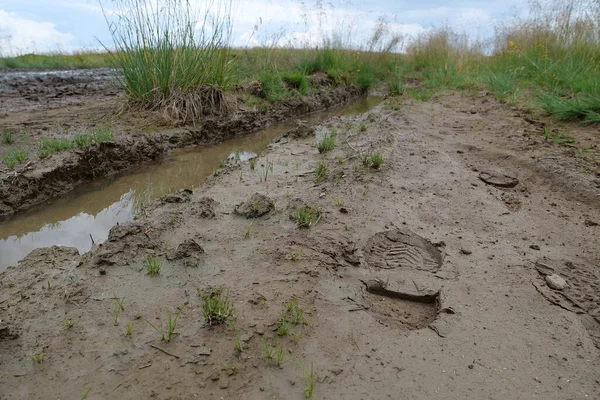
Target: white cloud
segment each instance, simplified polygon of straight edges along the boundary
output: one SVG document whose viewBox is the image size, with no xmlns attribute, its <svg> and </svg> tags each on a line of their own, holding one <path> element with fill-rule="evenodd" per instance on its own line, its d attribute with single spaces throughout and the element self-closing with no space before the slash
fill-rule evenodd
<svg viewBox="0 0 600 400">
<path fill-rule="evenodd" d="M 0 9 L 0 54 L 7 55 L 21 54 L 31 52 L 45 52 L 54 50 L 67 51 L 72 50 L 73 35 L 69 33 L 64 33 L 57 30 L 54 23 L 50 22 L 40 22 L 25 18 L 16 13 L 10 13 Z"/>
</svg>

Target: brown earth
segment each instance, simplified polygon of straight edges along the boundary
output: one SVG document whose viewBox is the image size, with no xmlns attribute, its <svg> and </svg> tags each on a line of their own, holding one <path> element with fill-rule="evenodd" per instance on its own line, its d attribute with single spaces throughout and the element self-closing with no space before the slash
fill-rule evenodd
<svg viewBox="0 0 600 400">
<path fill-rule="evenodd" d="M 67 248 L 39 249 L 0 276 L 0 395 L 1 399 L 80 398 L 89 390 L 88 399 L 304 398 L 313 368 L 314 398 L 347 399 L 600 399 L 600 271 L 600 198 L 597 132 L 587 127 L 559 127 L 582 143 L 579 148 L 547 143 L 538 122 L 500 105 L 484 94 L 466 95 L 447 93 L 426 102 L 392 98 L 363 116 L 335 118 L 316 130 L 317 137 L 335 128 L 337 147 L 322 157 L 314 146 L 316 137 L 291 134 L 272 144 L 252 170 L 249 162 L 227 165 L 197 190 L 171 195 L 151 205 L 138 220 L 113 228 L 108 241 L 82 256 Z M 236 322 L 209 327 L 203 320 L 200 294 L 213 293 L 220 286 L 227 290 L 235 308 Z M 169 311 L 173 317 L 182 308 L 172 340 L 164 342 L 148 322 L 165 330 Z M 297 228 L 298 209 L 314 210 L 310 228 Z M 149 277 L 144 261 L 150 255 L 162 261 L 160 274 Z M 378 170 L 362 163 L 370 152 L 381 152 L 385 161 Z M 561 290 L 551 289 L 546 282 L 550 274 L 560 274 L 568 284 Z M 320 161 L 328 163 L 324 181 L 315 183 L 315 171 Z M 291 327 L 288 335 L 278 335 L 277 327 L 283 313 Z M 244 207 L 263 216 L 251 220 L 234 212 Z M 519 180 L 515 187 L 505 187 L 507 177 Z M 283 352 L 281 366 L 275 366 L 278 348 Z M 126 335 L 127 324 L 132 323 L 132 335 Z"/>
<path fill-rule="evenodd" d="M 354 87 L 332 87 L 325 81 L 311 95 L 290 98 L 272 105 L 241 91 L 230 96 L 235 106 L 230 114 L 208 116 L 193 126 L 173 127 L 173 122 L 158 113 L 123 113 L 123 101 L 116 98 L 106 100 L 102 97 L 115 97 L 118 93 L 114 75 L 105 70 L 92 70 L 21 76 L 17 73 L 11 73 L 13 79 L 0 78 L 0 99 L 3 109 L 9 111 L 0 115 L 0 134 L 5 128 L 13 131 L 14 144 L 0 144 L 0 158 L 13 149 L 28 149 L 27 161 L 10 169 L 0 162 L 0 216 L 13 214 L 65 194 L 85 182 L 119 173 L 134 165 L 158 159 L 170 149 L 184 146 L 213 144 L 230 138 L 251 133 L 277 122 L 335 106 L 366 94 Z M 93 145 L 88 148 L 64 151 L 43 159 L 37 157 L 36 149 L 44 138 L 71 138 L 75 135 L 108 123 L 113 126 L 114 137 L 112 141 Z M 35 97 L 26 93 L 36 93 Z"/>
</svg>

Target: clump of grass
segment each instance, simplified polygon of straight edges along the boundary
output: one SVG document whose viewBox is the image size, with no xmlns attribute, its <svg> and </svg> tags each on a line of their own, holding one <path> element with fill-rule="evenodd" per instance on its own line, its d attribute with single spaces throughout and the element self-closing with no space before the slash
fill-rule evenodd
<svg viewBox="0 0 600 400">
<path fill-rule="evenodd" d="M 44 362 L 45 358 L 45 354 L 43 350 L 35 350 L 34 353 L 30 354 L 28 358 L 31 361 L 38 364 L 42 364 Z"/>
<path fill-rule="evenodd" d="M 162 262 L 158 257 L 152 256 L 147 256 L 144 260 L 144 264 L 146 267 L 149 276 L 155 276 L 159 274 L 162 267 Z"/>
<path fill-rule="evenodd" d="M 376 169 L 380 169 L 380 168 L 384 161 L 383 156 L 378 152 L 374 152 L 370 154 L 370 161 L 372 168 Z"/>
<path fill-rule="evenodd" d="M 18 164 L 23 163 L 27 155 L 27 151 L 23 149 L 10 149 L 2 158 L 3 162 L 10 168 L 14 168 L 14 166 Z"/>
<path fill-rule="evenodd" d="M 131 336 L 133 331 L 133 324 L 130 322 L 126 324 L 126 336 Z"/>
<path fill-rule="evenodd" d="M 61 324 L 62 326 L 68 329 L 72 328 L 74 325 L 74 323 L 70 320 L 64 320 L 66 321 L 62 321 Z"/>
<path fill-rule="evenodd" d="M 359 131 L 362 132 L 366 131 L 367 129 L 367 127 L 362 121 L 359 125 Z"/>
<path fill-rule="evenodd" d="M 131 107 L 151 110 L 164 109 L 173 119 L 184 122 L 199 121 L 204 114 L 224 112 L 229 107 L 222 90 L 232 86 L 236 61 L 231 55 L 230 42 L 232 27 L 230 2 L 212 2 L 201 8 L 186 0 L 167 0 L 159 2 L 141 2 L 137 0 L 115 0 L 114 8 L 124 11 L 118 14 L 105 14 L 116 51 L 110 52 L 114 62 L 120 70 L 122 82 Z"/>
<path fill-rule="evenodd" d="M 263 355 L 267 360 L 271 364 L 280 367 L 284 360 L 284 349 L 281 345 L 275 344 L 274 346 L 270 346 L 265 342 L 262 349 L 263 351 Z"/>
<path fill-rule="evenodd" d="M 10 145 L 14 143 L 13 135 L 11 130 L 7 128 L 5 128 L 3 132 L 2 139 L 3 144 L 8 145 Z"/>
<path fill-rule="evenodd" d="M 176 328 L 178 319 L 186 306 L 185 307 L 185 303 L 182 307 L 178 308 L 177 314 L 173 317 L 172 313 L 167 310 L 167 325 L 166 330 L 163 330 L 161 326 L 156 326 L 146 319 L 146 321 L 161 337 L 161 339 L 167 342 L 170 342 L 175 333 Z"/>
<path fill-rule="evenodd" d="M 334 197 L 336 196 L 332 197 L 333 204 L 337 207 L 343 207 L 345 204 L 345 199 L 342 197 Z"/>
<path fill-rule="evenodd" d="M 258 158 L 256 157 L 249 159 L 250 168 L 251 170 L 255 170 L 256 165 L 257 161 Z"/>
<path fill-rule="evenodd" d="M 97 144 L 113 140 L 113 133 L 110 127 L 99 129 L 94 132 L 90 133 L 83 133 L 75 135 L 74 140 L 75 147 L 81 148 L 85 148 L 90 146 L 94 144 Z"/>
<path fill-rule="evenodd" d="M 276 331 L 279 336 L 285 336 L 289 333 L 291 326 L 286 317 L 286 316 L 285 312 L 283 312 L 277 322 L 276 327 Z"/>
<path fill-rule="evenodd" d="M 235 349 L 238 353 L 242 353 L 243 349 L 243 345 L 241 339 L 238 332 L 236 335 L 234 339 L 234 347 Z"/>
<path fill-rule="evenodd" d="M 319 153 L 323 154 L 333 150 L 335 147 L 335 136 L 330 134 L 325 134 L 317 143 L 317 148 L 319 152 Z"/>
<path fill-rule="evenodd" d="M 290 322 L 294 325 L 307 325 L 308 322 L 305 316 L 304 311 L 299 305 L 297 298 L 293 297 L 295 298 L 290 299 L 286 304 L 287 311 L 291 316 Z"/>
<path fill-rule="evenodd" d="M 313 207 L 304 206 L 295 210 L 292 214 L 292 219 L 295 220 L 299 228 L 309 228 L 315 226 L 319 221 L 321 217 L 320 210 L 312 208 Z"/>
<path fill-rule="evenodd" d="M 212 291 L 201 294 L 198 290 L 198 294 L 201 298 L 202 317 L 210 326 L 224 323 L 235 317 L 235 311 L 234 306 L 229 297 L 229 290 L 225 290 L 222 286 Z"/>
<path fill-rule="evenodd" d="M 45 158 L 51 155 L 61 151 L 73 149 L 76 145 L 73 140 L 63 138 L 63 139 L 58 138 L 48 139 L 44 138 L 41 142 L 38 149 L 37 154 L 39 158 Z"/>
<path fill-rule="evenodd" d="M 114 325 L 116 326 L 119 324 L 118 319 L 121 311 L 124 311 L 124 304 L 123 299 L 114 296 L 113 315 Z"/>
<path fill-rule="evenodd" d="M 305 75 L 301 72 L 288 72 L 281 75 L 281 80 L 291 88 L 297 90 L 301 95 L 305 95 L 308 91 L 309 86 Z"/>
<path fill-rule="evenodd" d="M 327 173 L 328 168 L 328 164 L 325 160 L 321 160 L 317 165 L 316 169 L 315 170 L 315 181 L 318 183 L 322 182 L 325 178 Z"/>
</svg>

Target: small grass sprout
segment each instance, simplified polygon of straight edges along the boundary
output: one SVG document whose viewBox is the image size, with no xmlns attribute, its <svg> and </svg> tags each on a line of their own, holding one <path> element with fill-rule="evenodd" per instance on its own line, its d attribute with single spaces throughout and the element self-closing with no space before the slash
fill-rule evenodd
<svg viewBox="0 0 600 400">
<path fill-rule="evenodd" d="M 7 165 L 8 168 L 13 168 L 17 164 L 23 163 L 27 155 L 27 151 L 23 149 L 12 149 L 5 154 L 2 158 L 3 162 Z"/>
<path fill-rule="evenodd" d="M 374 152 L 370 154 L 370 161 L 371 167 L 378 170 L 380 168 L 384 161 L 383 156 L 378 152 Z"/>
<path fill-rule="evenodd" d="M 14 141 L 11 129 L 6 128 L 3 132 L 2 139 L 3 144 L 8 145 L 13 144 L 14 142 Z"/>
<path fill-rule="evenodd" d="M 276 324 L 276 329 L 277 335 L 282 336 L 287 336 L 290 330 L 291 326 L 288 320 L 287 320 L 285 312 L 282 312 L 282 313 Z"/>
<path fill-rule="evenodd" d="M 64 320 L 66 321 L 62 321 L 61 325 L 66 328 L 69 329 L 73 327 L 74 323 L 70 320 Z"/>
<path fill-rule="evenodd" d="M 270 346 L 265 342 L 262 349 L 263 351 L 263 355 L 267 360 L 271 364 L 280 367 L 284 360 L 284 348 L 276 343 L 274 346 Z"/>
<path fill-rule="evenodd" d="M 146 321 L 161 337 L 161 339 L 169 343 L 175 334 L 175 330 L 177 326 L 177 321 L 186 306 L 185 303 L 182 307 L 178 308 L 177 314 L 173 317 L 172 313 L 167 310 L 167 328 L 165 332 L 159 324 L 159 328 L 147 320 Z"/>
<path fill-rule="evenodd" d="M 126 324 L 126 336 L 131 336 L 133 331 L 133 324 L 130 322 Z"/>
<path fill-rule="evenodd" d="M 42 364 L 44 362 L 45 358 L 45 354 L 43 351 L 43 350 L 36 349 L 33 353 L 28 356 L 29 360 L 33 362 L 38 364 Z"/>
<path fill-rule="evenodd" d="M 158 258 L 154 256 L 147 256 L 144 261 L 149 276 L 155 276 L 159 274 L 162 267 L 162 261 Z"/>
<path fill-rule="evenodd" d="M 328 164 L 325 160 L 321 160 L 317 165 L 316 169 L 315 170 L 315 180 L 317 183 L 321 182 L 325 179 L 327 172 L 328 168 Z"/>
</svg>

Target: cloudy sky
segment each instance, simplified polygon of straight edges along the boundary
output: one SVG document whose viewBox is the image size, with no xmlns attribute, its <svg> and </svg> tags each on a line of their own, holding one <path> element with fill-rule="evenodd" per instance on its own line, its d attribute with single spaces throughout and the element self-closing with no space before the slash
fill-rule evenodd
<svg viewBox="0 0 600 400">
<path fill-rule="evenodd" d="M 351 32 L 351 39 L 358 44 L 363 43 L 379 18 L 384 17 L 389 23 L 390 29 L 402 33 L 409 38 L 434 27 L 447 25 L 476 37 L 491 36 L 495 23 L 510 17 L 521 10 L 525 1 L 521 0 L 453 0 L 446 1 L 438 0 L 403 1 L 393 0 L 333 0 L 329 1 L 309 0 L 235 0 L 233 41 L 235 46 L 258 45 L 275 40 L 282 44 L 316 44 L 324 34 L 334 31 Z M 98 0 L 1 0 L 0 5 L 0 53 L 6 55 L 21 54 L 35 52 L 75 51 L 85 49 L 92 50 L 101 48 L 100 42 L 110 45 L 110 35 Z M 104 0 L 103 4 L 109 13 L 118 11 L 113 0 Z M 190 0 L 200 2 L 207 0 Z"/>
</svg>

